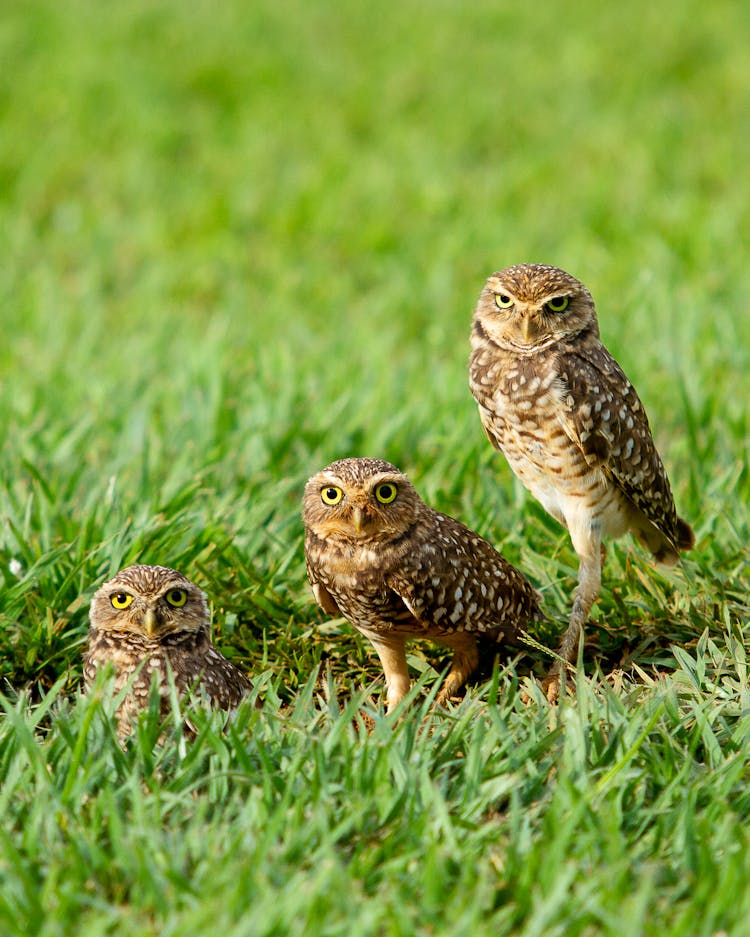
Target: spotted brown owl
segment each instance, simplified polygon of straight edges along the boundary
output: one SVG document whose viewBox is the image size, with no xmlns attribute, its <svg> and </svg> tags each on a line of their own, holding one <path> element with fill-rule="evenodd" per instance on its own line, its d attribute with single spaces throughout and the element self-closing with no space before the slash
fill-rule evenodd
<svg viewBox="0 0 750 937">
<path fill-rule="evenodd" d="M 91 602 L 89 642 L 84 662 L 84 678 L 87 689 L 91 688 L 98 669 L 108 664 L 115 666 L 114 691 L 117 695 L 132 681 L 118 710 L 118 733 L 123 738 L 130 734 L 133 717 L 147 706 L 153 674 L 157 677 L 162 703 L 162 717 L 168 713 L 170 688 L 167 672 L 171 671 L 176 689 L 182 695 L 193 690 L 201 691 L 215 707 L 233 710 L 251 687 L 242 672 L 211 645 L 209 614 L 205 593 L 181 573 L 173 569 L 159 566 L 136 565 L 124 569 L 98 589 Z"/>
<path fill-rule="evenodd" d="M 405 475 L 388 462 L 366 458 L 349 458 L 334 462 L 307 481 L 303 502 L 306 560 L 309 579 L 318 604 L 330 615 L 342 616 L 371 641 L 384 668 L 389 713 L 403 699 L 410 687 L 405 651 L 407 640 L 425 637 L 454 649 L 453 662 L 437 700 L 440 704 L 455 695 L 478 663 L 476 637 L 480 634 L 497 641 L 514 634 L 538 615 L 538 594 L 520 573 L 487 542 L 455 519 L 427 507 Z"/>
<path fill-rule="evenodd" d="M 505 456 L 516 475 L 552 516 L 567 527 L 579 559 L 579 573 L 570 622 L 560 646 L 560 656 L 570 662 L 575 661 L 581 632 L 600 590 L 603 537 L 618 537 L 629 531 L 662 563 L 675 564 L 680 551 L 693 547 L 694 537 L 689 524 L 677 516 L 669 480 L 654 442 L 643 405 L 621 368 L 601 342 L 594 303 L 585 285 L 559 268 L 537 264 L 518 264 L 493 274 L 486 282 L 474 314 L 471 342 L 470 383 L 487 437 Z M 559 669 L 553 669 L 546 683 L 549 698 L 555 699 L 559 688 Z"/>
</svg>

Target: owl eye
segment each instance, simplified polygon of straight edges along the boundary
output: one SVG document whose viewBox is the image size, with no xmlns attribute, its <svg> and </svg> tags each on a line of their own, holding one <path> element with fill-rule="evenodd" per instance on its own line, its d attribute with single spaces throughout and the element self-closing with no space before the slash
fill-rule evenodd
<svg viewBox="0 0 750 937">
<path fill-rule="evenodd" d="M 168 591 L 165 596 L 167 603 L 176 608 L 184 606 L 187 600 L 187 593 L 185 589 L 175 588 Z"/>
<path fill-rule="evenodd" d="M 397 486 L 392 483 L 380 483 L 375 490 L 376 500 L 382 504 L 390 504 L 396 499 L 398 491 Z"/>
<path fill-rule="evenodd" d="M 128 608 L 133 603 L 133 596 L 124 592 L 114 594 L 110 597 L 111 605 L 116 609 L 120 610 Z"/>
<path fill-rule="evenodd" d="M 341 501 L 343 494 L 342 489 L 336 486 L 330 486 L 322 487 L 321 492 L 321 498 L 324 503 L 328 505 L 335 505 Z"/>
<path fill-rule="evenodd" d="M 560 296 L 549 300 L 545 305 L 546 310 L 553 313 L 561 313 L 569 306 L 569 297 L 565 296 Z"/>
<path fill-rule="evenodd" d="M 505 294 L 499 293 L 495 293 L 495 303 L 498 308 L 503 309 L 507 309 L 513 306 L 514 302 L 513 298 Z"/>
</svg>

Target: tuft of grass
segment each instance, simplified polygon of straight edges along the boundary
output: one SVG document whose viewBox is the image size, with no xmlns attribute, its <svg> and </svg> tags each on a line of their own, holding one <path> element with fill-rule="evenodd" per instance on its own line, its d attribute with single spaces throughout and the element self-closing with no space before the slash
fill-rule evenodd
<svg viewBox="0 0 750 937">
<path fill-rule="evenodd" d="M 740 243 L 748 226 L 747 11 L 729 0 L 612 7 L 565 0 L 544 13 L 503 2 L 402 4 L 377 12 L 362 0 L 179 5 L 175 0 L 127 0 L 104 12 L 90 1 L 6 3 L 0 25 L 2 136 L 0 140 L 0 678 L 0 931 L 10 934 L 325 935 L 502 934 L 739 937 L 747 930 L 748 613 L 750 325 L 744 311 L 750 275 Z M 370 650 L 343 621 L 325 621 L 306 589 L 299 504 L 305 479 L 337 456 L 380 455 L 404 468 L 428 503 L 463 520 L 499 547 L 542 591 L 548 617 L 533 637 L 553 649 L 567 618 L 577 565 L 568 537 L 525 493 L 484 439 L 467 384 L 468 329 L 473 303 L 490 271 L 523 260 L 557 263 L 585 280 L 597 301 L 603 337 L 639 390 L 669 471 L 679 510 L 696 527 L 697 547 L 672 571 L 655 570 L 632 542 L 612 544 L 573 696 L 556 710 L 519 704 L 519 686 L 549 664 L 543 651 L 521 644 L 502 654 L 449 712 L 430 709 L 446 658 L 431 646 L 412 648 L 413 694 L 395 718 L 382 715 L 380 670 Z M 83 698 L 79 687 L 89 596 L 106 577 L 133 561 L 175 565 L 211 596 L 216 643 L 253 677 L 262 708 L 246 705 L 225 729 L 220 714 L 191 713 L 199 732 L 192 745 L 148 711 L 125 749 L 116 742 L 107 691 Z"/>
<path fill-rule="evenodd" d="M 706 637 L 696 656 L 679 652 L 680 667 L 672 680 L 623 685 L 619 693 L 581 676 L 575 701 L 565 700 L 557 711 L 523 708 L 510 670 L 446 715 L 416 701 L 397 718 L 370 708 L 368 690 L 337 696 L 338 681 L 309 678 L 285 711 L 271 691 L 261 712 L 245 704 L 225 732 L 219 714 L 195 713 L 198 737 L 187 747 L 176 737 L 160 746 L 157 710 L 145 713 L 131 742 L 121 750 L 101 698 L 64 698 L 59 685 L 40 704 L 0 697 L 5 716 L 0 736 L 4 823 L 3 898 L 0 909 L 6 933 L 45 931 L 52 915 L 59 933 L 84 925 L 86 932 L 150 933 L 158 924 L 169 932 L 200 934 L 211 921 L 232 933 L 407 933 L 449 927 L 462 934 L 489 927 L 528 933 L 644 933 L 659 925 L 672 932 L 714 933 L 742 920 L 749 909 L 739 886 L 747 872 L 747 669 L 743 647 L 731 659 Z"/>
</svg>

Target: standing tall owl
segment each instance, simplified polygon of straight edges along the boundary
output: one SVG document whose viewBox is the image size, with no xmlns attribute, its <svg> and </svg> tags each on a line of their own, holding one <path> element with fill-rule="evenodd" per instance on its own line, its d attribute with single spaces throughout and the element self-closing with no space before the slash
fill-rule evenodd
<svg viewBox="0 0 750 937">
<path fill-rule="evenodd" d="M 563 270 L 547 265 L 519 264 L 491 275 L 482 291 L 473 318 L 470 384 L 488 440 L 505 455 L 513 471 L 552 516 L 567 527 L 579 559 L 579 574 L 570 621 L 560 646 L 560 656 L 571 663 L 575 660 L 580 634 L 600 590 L 603 536 L 619 537 L 630 530 L 661 563 L 675 564 L 679 551 L 691 548 L 695 542 L 690 526 L 677 516 L 668 477 L 654 444 L 644 406 L 617 362 L 601 342 L 594 303 L 587 287 Z M 559 693 L 559 668 L 555 668 L 545 682 L 550 700 Z"/>
<path fill-rule="evenodd" d="M 99 668 L 112 663 L 115 672 L 114 691 L 118 694 L 132 681 L 118 710 L 118 734 L 123 738 L 130 734 L 133 717 L 147 706 L 153 675 L 157 675 L 163 718 L 169 711 L 169 670 L 180 695 L 197 688 L 204 691 L 212 704 L 221 709 L 233 709 L 250 689 L 250 684 L 240 671 L 211 645 L 209 613 L 205 594 L 179 571 L 161 566 L 136 565 L 124 569 L 98 589 L 91 602 L 89 642 L 84 662 L 84 678 L 87 689 L 91 688 Z"/>
<path fill-rule="evenodd" d="M 442 703 L 454 695 L 477 665 L 477 634 L 499 641 L 538 617 L 538 595 L 521 573 L 506 561 L 490 544 L 456 520 L 426 506 L 406 476 L 389 462 L 365 458 L 349 458 L 334 462 L 307 481 L 303 501 L 307 569 L 314 596 L 326 613 L 344 617 L 372 642 L 384 669 L 389 713 L 403 699 L 410 687 L 405 651 L 407 639 L 428 638 L 454 649 L 453 662 L 437 700 Z"/>
</svg>

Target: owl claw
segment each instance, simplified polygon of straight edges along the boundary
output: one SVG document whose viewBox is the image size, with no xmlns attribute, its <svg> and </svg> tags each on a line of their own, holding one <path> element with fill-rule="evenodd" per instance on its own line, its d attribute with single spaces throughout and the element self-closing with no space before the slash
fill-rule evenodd
<svg viewBox="0 0 750 937">
<path fill-rule="evenodd" d="M 523 704 L 527 706 L 539 700 L 539 688 L 541 689 L 549 704 L 554 706 L 558 704 L 560 693 L 560 675 L 556 670 L 552 670 L 543 680 L 540 687 L 538 683 L 532 677 L 528 678 L 526 688 L 521 690 L 520 697 Z"/>
<path fill-rule="evenodd" d="M 548 701 L 552 705 L 557 705 L 559 700 L 560 688 L 560 678 L 558 673 L 552 672 L 543 680 L 542 687 Z"/>
</svg>

